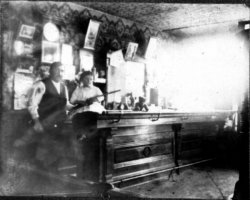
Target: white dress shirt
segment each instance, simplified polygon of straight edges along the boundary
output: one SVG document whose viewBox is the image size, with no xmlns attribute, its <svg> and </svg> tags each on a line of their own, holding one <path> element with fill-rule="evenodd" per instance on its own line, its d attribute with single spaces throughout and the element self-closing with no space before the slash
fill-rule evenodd
<svg viewBox="0 0 250 200">
<path fill-rule="evenodd" d="M 59 95 L 60 93 L 60 82 L 56 82 L 52 80 L 51 80 L 56 89 L 58 93 Z"/>
<path fill-rule="evenodd" d="M 69 118 L 71 119 L 78 113 L 80 113 L 88 111 L 95 112 L 101 114 L 105 109 L 100 103 L 104 98 L 101 91 L 98 87 L 93 86 L 87 87 L 80 86 L 75 89 L 71 97 L 70 102 L 70 103 L 74 104 L 78 101 L 85 101 L 90 98 L 98 96 L 97 98 L 99 102 L 94 102 L 90 105 L 81 107 L 73 110 L 69 113 Z"/>
</svg>

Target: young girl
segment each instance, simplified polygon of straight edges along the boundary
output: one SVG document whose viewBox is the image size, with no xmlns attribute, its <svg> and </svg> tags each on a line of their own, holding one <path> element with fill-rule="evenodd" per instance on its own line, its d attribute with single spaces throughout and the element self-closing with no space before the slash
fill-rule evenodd
<svg viewBox="0 0 250 200">
<path fill-rule="evenodd" d="M 99 88 L 94 86 L 93 83 L 93 75 L 91 71 L 86 71 L 82 73 L 80 77 L 80 83 L 81 85 L 75 89 L 70 100 L 71 104 L 92 105 L 91 104 L 94 102 L 98 102 L 100 103 L 104 98 L 100 89 Z"/>
<path fill-rule="evenodd" d="M 98 107 L 98 105 L 102 107 L 100 103 L 104 98 L 101 90 L 93 85 L 93 74 L 89 71 L 84 71 L 80 77 L 80 81 L 81 85 L 75 89 L 69 102 L 76 105 L 79 105 L 80 108 L 77 109 L 72 118 L 73 128 L 77 135 L 78 141 L 78 145 L 76 145 L 79 157 L 78 172 L 78 177 L 86 179 L 93 181 L 97 181 L 98 177 L 97 178 L 98 172 L 98 168 L 90 165 L 94 163 L 98 163 L 98 149 L 99 145 L 98 144 L 97 125 L 98 112 L 90 107 Z"/>
</svg>

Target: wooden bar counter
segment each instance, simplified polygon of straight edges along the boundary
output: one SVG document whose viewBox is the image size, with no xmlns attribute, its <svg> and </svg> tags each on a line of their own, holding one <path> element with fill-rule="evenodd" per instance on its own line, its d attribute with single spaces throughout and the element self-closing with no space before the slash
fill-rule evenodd
<svg viewBox="0 0 250 200">
<path fill-rule="evenodd" d="M 216 157 L 217 138 L 223 135 L 223 127 L 227 118 L 237 114 L 233 111 L 190 112 L 171 112 L 167 111 L 155 112 L 114 111 L 108 111 L 99 116 L 97 123 L 99 146 L 99 157 L 95 167 L 99 168 L 99 182 L 113 184 L 119 187 L 124 187 L 128 182 L 139 180 L 142 178 L 147 180 L 168 174 L 174 170 L 179 173 L 178 168 L 209 160 Z M 68 126 L 71 126 L 71 122 L 67 121 Z"/>
</svg>

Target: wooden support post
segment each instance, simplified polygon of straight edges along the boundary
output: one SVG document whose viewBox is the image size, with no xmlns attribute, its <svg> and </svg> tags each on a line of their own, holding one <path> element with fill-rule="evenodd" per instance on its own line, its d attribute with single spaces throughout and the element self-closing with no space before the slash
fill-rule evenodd
<svg viewBox="0 0 250 200">
<path fill-rule="evenodd" d="M 106 135 L 106 157 L 105 155 L 106 161 L 105 177 L 105 181 L 108 183 L 112 182 L 113 171 L 114 161 L 114 152 L 113 145 L 112 128 Z"/>
<path fill-rule="evenodd" d="M 176 173 L 179 174 L 179 167 L 178 169 L 179 165 L 178 161 L 179 159 L 179 147 L 178 136 L 178 132 L 181 130 L 182 124 L 174 124 L 172 125 L 172 129 L 174 132 L 174 136 L 173 140 L 174 152 L 173 151 L 174 155 L 174 160 L 176 168 L 177 166 L 176 170 Z"/>
</svg>

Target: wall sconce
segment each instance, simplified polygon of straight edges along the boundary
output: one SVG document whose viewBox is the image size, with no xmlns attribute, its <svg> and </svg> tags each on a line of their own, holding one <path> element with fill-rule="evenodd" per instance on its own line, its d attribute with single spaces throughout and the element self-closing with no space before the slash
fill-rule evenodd
<svg viewBox="0 0 250 200">
<path fill-rule="evenodd" d="M 58 29 L 56 25 L 50 22 L 49 22 L 45 24 L 43 30 L 43 34 L 46 39 L 51 42 L 55 42 L 59 40 L 60 34 Z"/>
</svg>

